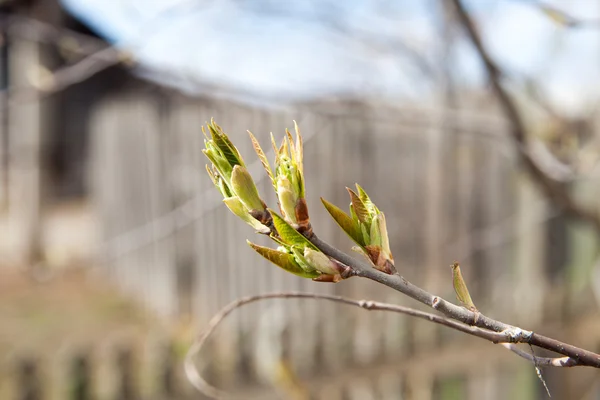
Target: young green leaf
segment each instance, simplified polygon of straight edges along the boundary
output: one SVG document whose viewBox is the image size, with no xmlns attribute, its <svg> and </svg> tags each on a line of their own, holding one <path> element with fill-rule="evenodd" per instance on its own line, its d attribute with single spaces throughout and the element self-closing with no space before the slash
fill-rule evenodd
<svg viewBox="0 0 600 400">
<path fill-rule="evenodd" d="M 296 224 L 297 222 L 295 210 L 297 204 L 297 200 L 294 195 L 292 186 L 289 180 L 284 176 L 280 176 L 277 180 L 277 186 L 276 191 L 280 206 L 280 210 L 289 222 Z"/>
<path fill-rule="evenodd" d="M 305 278 L 317 278 L 320 274 L 317 270 L 310 271 L 306 271 L 297 263 L 293 254 L 283 252 L 266 247 L 260 246 L 249 241 L 247 242 L 255 251 L 268 260 L 286 271 L 298 276 Z"/>
<path fill-rule="evenodd" d="M 367 210 L 372 214 L 377 214 L 380 212 L 379 211 L 375 205 L 371 200 L 370 198 L 364 190 L 359 184 L 356 184 L 357 192 L 358 190 L 358 195 Z"/>
<path fill-rule="evenodd" d="M 316 251 L 309 248 L 305 248 L 303 254 L 304 258 L 310 266 L 324 274 L 331 275 L 335 275 L 340 273 L 340 269 L 336 266 L 338 265 L 330 259 L 325 254 L 320 251 Z"/>
<path fill-rule="evenodd" d="M 301 174 L 302 172 L 303 174 L 303 139 L 301 135 L 299 127 L 295 120 L 294 119 L 294 123 L 296 135 L 296 160 L 298 160 L 298 168 Z"/>
<path fill-rule="evenodd" d="M 308 247 L 315 250 L 319 250 L 313 244 L 289 224 L 281 217 L 272 210 L 268 210 L 271 214 L 273 219 L 273 223 L 282 241 L 291 246 L 297 246 L 301 248 Z"/>
<path fill-rule="evenodd" d="M 224 156 L 232 167 L 238 165 L 245 166 L 242 157 L 237 149 L 218 125 L 212 119 L 211 122 L 208 126 L 211 133 L 212 138 L 215 144 L 222 152 Z"/>
<path fill-rule="evenodd" d="M 308 261 L 305 259 L 303 250 L 302 249 L 295 246 L 290 246 L 290 250 L 294 256 L 296 261 L 304 271 L 309 272 L 317 271 L 317 269 L 310 265 Z"/>
<path fill-rule="evenodd" d="M 453 273 L 453 284 L 458 300 L 467 308 L 472 311 L 477 311 L 477 310 L 471 298 L 465 282 L 463 278 L 461 273 L 459 264 L 456 262 L 451 266 Z"/>
<path fill-rule="evenodd" d="M 253 147 L 259 158 L 273 185 L 276 190 L 276 184 L 273 172 L 271 168 L 267 158 L 259 143 L 253 134 L 249 131 L 247 131 L 250 137 Z"/>
<path fill-rule="evenodd" d="M 266 207 L 259 195 L 255 183 L 247 169 L 237 164 L 233 169 L 231 179 L 232 189 L 246 207 L 250 210 L 264 210 Z"/>
<path fill-rule="evenodd" d="M 351 203 L 357 216 L 359 221 L 365 223 L 370 224 L 371 220 L 369 213 L 362 200 L 356 193 L 349 188 L 346 188 L 349 194 L 351 199 Z"/>
<path fill-rule="evenodd" d="M 370 229 L 370 239 L 369 244 L 373 246 L 376 246 L 381 247 L 382 243 L 382 238 L 380 228 L 380 224 L 381 220 L 379 216 L 375 216 L 372 221 Z"/>
<path fill-rule="evenodd" d="M 259 221 L 250 215 L 245 207 L 238 197 L 230 197 L 223 199 L 223 201 L 230 211 L 240 218 L 255 229 L 257 231 L 261 233 L 267 233 L 271 230 Z"/>
<path fill-rule="evenodd" d="M 358 226 L 352 218 L 347 214 L 339 208 L 333 204 L 322 198 L 321 199 L 322 203 L 331 216 L 347 235 L 356 243 L 362 246 L 362 235 Z"/>
</svg>

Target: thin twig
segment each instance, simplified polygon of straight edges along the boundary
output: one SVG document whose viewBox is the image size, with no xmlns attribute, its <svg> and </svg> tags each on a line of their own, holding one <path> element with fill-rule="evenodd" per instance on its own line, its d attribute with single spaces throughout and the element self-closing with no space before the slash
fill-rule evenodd
<svg viewBox="0 0 600 400">
<path fill-rule="evenodd" d="M 464 307 L 460 307 L 413 284 L 400 275 L 388 275 L 373 268 L 370 264 L 354 258 L 339 250 L 314 235 L 308 239 L 323 252 L 350 267 L 353 271 L 353 275 L 366 278 L 385 285 L 406 295 L 426 305 L 431 307 L 452 319 L 470 325 L 497 332 L 509 332 L 511 337 L 507 342 L 520 343 L 526 343 L 558 353 L 575 359 L 578 365 L 600 368 L 600 355 L 584 349 L 535 333 L 493 319 L 480 313 L 476 314 Z"/>
<path fill-rule="evenodd" d="M 576 360 L 572 358 L 568 357 L 538 357 L 531 354 L 519 348 L 515 344 L 511 343 L 500 343 L 500 345 L 513 352 L 519 356 L 533 363 L 534 363 L 534 358 L 536 364 L 541 367 L 573 367 L 578 365 Z"/>
<path fill-rule="evenodd" d="M 187 377 L 194 386 L 205 395 L 215 398 L 226 399 L 232 399 L 237 398 L 211 385 L 199 373 L 194 362 L 195 357 L 218 326 L 231 312 L 245 305 L 252 303 L 269 299 L 303 299 L 322 300 L 349 305 L 372 311 L 386 311 L 403 314 L 422 319 L 454 329 L 461 332 L 487 340 L 493 343 L 498 343 L 512 340 L 508 333 L 496 332 L 465 324 L 449 318 L 399 305 L 363 300 L 355 300 L 333 295 L 293 292 L 282 292 L 257 295 L 241 298 L 222 308 L 210 321 L 208 325 L 197 337 L 187 353 L 184 364 Z M 568 366 L 578 365 L 576 361 L 572 360 Z M 249 399 L 246 394 L 243 399 Z"/>
<path fill-rule="evenodd" d="M 457 13 L 458 19 L 476 50 L 487 72 L 490 83 L 500 104 L 512 126 L 511 133 L 518 147 L 527 147 L 528 141 L 527 132 L 521 115 L 516 105 L 502 84 L 503 73 L 488 53 L 472 20 L 460 0 L 452 0 Z M 567 215 L 592 224 L 596 230 L 600 232 L 600 215 L 594 211 L 586 208 L 574 200 L 565 187 L 548 176 L 538 165 L 528 151 L 522 151 L 518 153 L 522 161 L 536 183 L 546 193 L 556 206 L 563 210 Z"/>
<path fill-rule="evenodd" d="M 46 97 L 63 90 L 71 86 L 84 81 L 96 74 L 114 65 L 121 63 L 126 59 L 125 53 L 113 47 L 107 47 L 85 57 L 76 63 L 61 68 L 52 72 L 48 76 L 47 86 L 41 87 L 34 85 L 21 88 L 10 89 L 1 93 L 0 101 L 5 101 L 8 97 L 8 102 L 9 106 L 21 105 L 22 103 Z"/>
</svg>

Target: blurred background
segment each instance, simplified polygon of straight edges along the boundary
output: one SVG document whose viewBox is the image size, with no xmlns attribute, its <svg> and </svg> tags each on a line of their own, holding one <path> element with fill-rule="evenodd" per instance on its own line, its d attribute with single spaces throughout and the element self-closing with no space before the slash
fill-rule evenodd
<svg viewBox="0 0 600 400">
<path fill-rule="evenodd" d="M 213 116 L 240 149 L 271 207 L 275 206 L 271 186 L 251 150 L 246 130 L 251 130 L 267 148 L 269 131 L 280 137 L 297 120 L 304 135 L 307 196 L 313 224 L 319 236 L 348 251 L 351 243 L 322 210 L 320 195 L 343 208 L 350 202 L 344 187 L 359 182 L 387 216 L 392 251 L 403 277 L 453 301 L 450 264 L 459 261 L 475 302 L 483 314 L 600 352 L 600 222 L 600 115 L 600 1 L 471 0 L 463 2 L 501 74 L 499 78 L 519 110 L 528 138 L 526 145 L 515 140 L 514 128 L 490 87 L 485 69 L 465 32 L 451 0 L 369 1 L 163 0 L 1 0 L 0 13 L 0 400 L 203 399 L 185 379 L 181 361 L 196 332 L 223 306 L 241 296 L 285 290 L 333 293 L 418 307 L 417 303 L 384 287 L 355 278 L 333 285 L 299 279 L 260 259 L 244 242 L 257 236 L 226 209 L 204 170 L 202 125 Z M 541 399 L 547 396 L 531 364 L 500 347 L 437 326 L 398 315 L 350 309 L 338 305 L 296 300 L 264 302 L 239 309 L 221 326 L 196 362 L 210 383 L 246 398 L 283 399 Z M 542 370 L 554 399 L 600 399 L 600 375 L 590 368 Z M 549 198 L 538 182 L 544 179 L 562 195 Z M 578 216 L 564 195 L 591 213 Z M 530 173 L 525 158 L 537 166 L 545 178 Z"/>
</svg>

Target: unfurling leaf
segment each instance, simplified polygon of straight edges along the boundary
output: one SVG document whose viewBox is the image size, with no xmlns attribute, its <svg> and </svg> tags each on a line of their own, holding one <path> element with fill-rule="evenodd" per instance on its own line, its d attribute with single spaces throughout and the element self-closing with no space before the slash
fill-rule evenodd
<svg viewBox="0 0 600 400">
<path fill-rule="evenodd" d="M 305 189 L 303 173 L 303 144 L 298 127 L 296 125 L 296 142 L 289 130 L 286 130 L 286 135 L 282 141 L 281 147 L 277 148 L 275 141 L 271 134 L 272 145 L 276 156 L 273 173 L 275 190 L 277 194 L 281 214 L 286 221 L 302 232 L 311 232 L 309 215 L 305 200 Z M 260 153 L 261 149 L 256 151 Z"/>
<path fill-rule="evenodd" d="M 286 271 L 298 276 L 305 278 L 316 278 L 321 274 L 317 271 L 306 271 L 297 263 L 294 255 L 292 254 L 257 245 L 249 241 L 247 242 L 255 251 L 268 260 Z"/>
<path fill-rule="evenodd" d="M 393 259 L 390 247 L 388 234 L 386 222 L 384 213 L 380 212 L 377 216 L 378 221 L 380 229 L 380 233 L 382 242 L 382 247 L 384 252 L 388 255 L 390 259 Z"/>
<path fill-rule="evenodd" d="M 223 201 L 231 212 L 240 218 L 245 222 L 251 226 L 260 233 L 266 234 L 270 232 L 270 229 L 252 216 L 248 212 L 248 211 L 238 197 L 227 197 Z"/>
<path fill-rule="evenodd" d="M 295 213 L 296 206 L 298 199 L 293 192 L 293 188 L 288 178 L 284 176 L 279 176 L 277 180 L 276 191 L 280 206 L 280 210 L 284 216 L 286 220 L 290 223 L 297 224 L 296 211 Z"/>
<path fill-rule="evenodd" d="M 301 234 L 288 223 L 280 216 L 273 211 L 274 210 L 269 210 L 272 216 L 274 226 L 279 235 L 280 239 L 288 245 L 291 246 L 296 246 L 302 248 L 308 247 L 314 250 L 318 250 L 308 239 Z"/>
<path fill-rule="evenodd" d="M 336 263 L 332 261 L 329 257 L 320 251 L 316 250 L 306 247 L 303 254 L 304 258 L 311 267 L 324 274 L 335 275 L 340 273 L 339 269 Z"/>
<path fill-rule="evenodd" d="M 351 217 L 339 208 L 333 204 L 322 198 L 321 199 L 322 203 L 331 216 L 342 229 L 356 244 L 362 245 L 362 235 L 360 229 Z"/>
<path fill-rule="evenodd" d="M 233 169 L 231 179 L 232 189 L 247 209 L 251 211 L 254 210 L 264 210 L 266 207 L 259 195 L 255 183 L 247 169 L 237 164 Z"/>
<path fill-rule="evenodd" d="M 253 134 L 249 131 L 248 131 L 253 147 L 259 158 L 273 185 L 276 191 L 277 188 L 274 175 L 267 158 L 259 143 Z"/>
<path fill-rule="evenodd" d="M 370 198 L 364 190 L 359 184 L 356 184 L 357 192 L 358 190 L 358 195 L 360 199 L 368 211 L 371 215 L 377 214 L 380 212 L 379 211 L 375 205 L 371 200 Z"/>
<path fill-rule="evenodd" d="M 382 244 L 382 239 L 380 227 L 381 217 L 380 219 L 378 214 L 372 220 L 370 230 L 370 242 L 369 242 L 371 246 L 376 246 L 380 248 L 381 248 Z"/>
<path fill-rule="evenodd" d="M 214 122 L 214 119 L 211 119 L 211 121 L 208 125 L 209 131 L 210 129 L 212 139 L 217 147 L 221 150 L 227 160 L 232 167 L 238 165 L 245 166 L 242 158 L 239 152 L 223 131 L 221 127 Z"/>
<path fill-rule="evenodd" d="M 295 148 L 296 152 L 295 156 L 297 161 L 298 167 L 299 172 L 300 170 L 300 174 L 303 174 L 303 139 L 301 135 L 300 130 L 296 121 L 294 119 L 294 123 L 296 135 L 296 144 Z"/>
<path fill-rule="evenodd" d="M 468 309 L 475 312 L 477 309 L 474 304 L 471 298 L 465 282 L 463 278 L 461 273 L 459 264 L 456 262 L 451 266 L 453 273 L 453 284 L 458 300 Z"/>
<path fill-rule="evenodd" d="M 321 201 L 323 205 L 331 217 L 353 241 L 360 245 L 361 243 L 361 236 L 360 229 L 357 224 L 353 221 L 351 217 L 343 211 L 340 208 L 321 197 Z"/>
<path fill-rule="evenodd" d="M 355 213 L 357 217 L 360 222 L 370 224 L 371 219 L 368 211 L 363 202 L 357 194 L 350 188 L 346 188 L 350 196 L 352 205 Z"/>
</svg>

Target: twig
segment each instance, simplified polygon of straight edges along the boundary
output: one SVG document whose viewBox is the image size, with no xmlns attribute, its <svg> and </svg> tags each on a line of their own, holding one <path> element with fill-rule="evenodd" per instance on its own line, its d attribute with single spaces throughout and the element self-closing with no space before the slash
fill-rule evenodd
<svg viewBox="0 0 600 400">
<path fill-rule="evenodd" d="M 536 364 L 541 367 L 573 367 L 578 365 L 576 361 L 572 358 L 568 357 L 538 357 L 518 348 L 515 344 L 509 343 L 500 343 L 500 345 L 513 352 L 519 356 L 531 362 Z"/>
<path fill-rule="evenodd" d="M 519 343 L 527 343 L 542 348 L 573 358 L 579 365 L 600 368 L 600 355 L 572 345 L 498 321 L 479 313 L 478 314 L 449 302 L 438 296 L 434 295 L 411 283 L 399 275 L 390 275 L 380 272 L 364 261 L 358 260 L 337 249 L 314 235 L 308 239 L 322 251 L 329 256 L 338 260 L 351 268 L 354 276 L 364 277 L 385 285 L 406 295 L 426 305 L 431 307 L 452 319 L 470 325 L 497 332 L 506 332 L 511 336 L 508 342 Z"/>
<path fill-rule="evenodd" d="M 45 70 L 43 66 L 37 66 L 45 75 L 44 84 L 12 89 L 4 92 L 0 96 L 0 101 L 8 101 L 8 105 L 17 105 L 22 102 L 36 100 L 67 88 L 72 85 L 81 82 L 106 69 L 122 62 L 132 62 L 131 53 L 121 48 L 126 48 L 131 51 L 143 45 L 159 31 L 155 29 L 155 23 L 165 16 L 183 6 L 188 6 L 188 2 L 176 2 L 167 6 L 161 11 L 143 24 L 134 35 L 127 40 L 105 47 L 100 50 L 94 49 L 88 56 L 77 62 L 54 71 Z M 59 37 L 61 32 L 68 33 L 80 40 L 85 36 L 65 29 L 58 29 L 38 21 L 21 18 L 17 20 L 23 25 L 30 25 L 34 37 L 41 32 L 47 32 L 50 36 Z M 22 35 L 32 38 L 32 33 Z M 92 43 L 97 44 L 97 40 L 93 39 Z M 205 6 L 212 2 L 204 2 Z M 47 37 L 41 41 L 48 41 Z"/>
<path fill-rule="evenodd" d="M 208 325 L 197 337 L 187 353 L 184 364 L 186 374 L 191 383 L 200 391 L 210 397 L 224 399 L 232 399 L 236 398 L 213 386 L 200 375 L 194 363 L 194 358 L 199 352 L 210 336 L 222 321 L 233 311 L 245 305 L 252 303 L 269 299 L 303 299 L 322 300 L 349 305 L 372 311 L 386 311 L 403 314 L 422 319 L 454 329 L 461 332 L 487 340 L 493 343 L 498 343 L 512 340 L 508 332 L 496 332 L 462 323 L 455 320 L 403 306 L 366 300 L 355 300 L 333 295 L 291 292 L 283 292 L 258 295 L 241 298 L 222 308 L 210 321 Z M 567 364 L 559 366 L 577 366 L 577 361 L 569 358 Z M 243 399 L 249 399 L 246 394 Z"/>
<path fill-rule="evenodd" d="M 58 42 L 64 38 L 73 38 L 78 43 L 85 43 L 84 47 L 76 48 L 77 52 L 86 56 L 74 63 L 53 71 L 46 71 L 43 66 L 38 66 L 40 73 L 44 73 L 44 81 L 35 83 L 30 86 L 13 88 L 0 92 L 0 101 L 8 102 L 8 105 L 13 106 L 46 97 L 81 82 L 102 71 L 114 65 L 127 61 L 127 52 L 120 50 L 113 46 L 109 46 L 101 40 L 63 28 L 58 28 L 50 24 L 30 18 L 2 15 L 0 19 L 0 23 L 8 35 L 21 37 L 28 40 L 33 40 L 45 43 Z"/>
<path fill-rule="evenodd" d="M 22 88 L 11 89 L 0 94 L 0 101 L 5 101 L 8 97 L 8 105 L 13 106 L 37 99 L 43 98 L 86 80 L 92 76 L 104 70 L 125 60 L 125 53 L 113 47 L 107 47 L 85 57 L 81 60 L 73 64 L 61 68 L 48 74 L 47 79 L 43 85 L 34 85 Z"/>
<path fill-rule="evenodd" d="M 68 50 L 85 55 L 88 55 L 108 46 L 106 42 L 96 37 L 78 32 L 61 26 L 60 27 L 43 21 L 15 14 L 0 14 L 0 28 L 9 36 L 14 36 L 43 43 L 51 44 L 60 43 L 65 39 L 71 39 L 76 42 L 76 46 Z"/>
<path fill-rule="evenodd" d="M 503 73 L 489 55 L 474 24 L 460 0 L 452 0 L 457 12 L 458 20 L 466 31 L 469 37 L 486 69 L 490 83 L 512 127 L 511 133 L 518 146 L 527 148 L 528 140 L 525 125 L 515 103 L 501 83 Z M 576 202 L 563 186 L 552 179 L 540 168 L 528 152 L 520 151 L 519 155 L 526 168 L 539 186 L 559 208 L 563 209 L 566 214 L 570 216 L 592 224 L 596 230 L 600 232 L 600 216 L 595 212 L 584 207 Z"/>
</svg>

